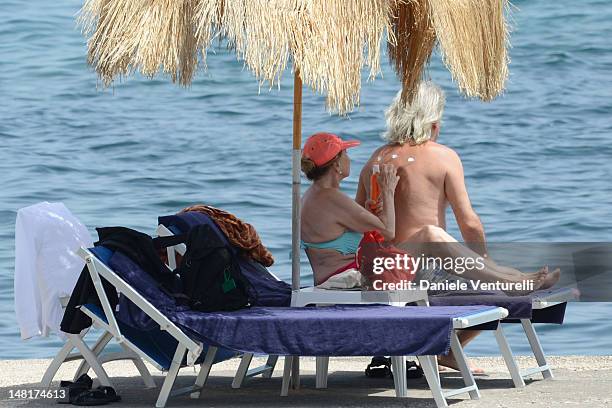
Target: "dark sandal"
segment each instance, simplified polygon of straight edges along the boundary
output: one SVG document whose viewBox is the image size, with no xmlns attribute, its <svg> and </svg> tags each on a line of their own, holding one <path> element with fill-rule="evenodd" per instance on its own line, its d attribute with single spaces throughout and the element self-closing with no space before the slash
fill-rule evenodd
<svg viewBox="0 0 612 408">
<path fill-rule="evenodd" d="M 115 391 L 112 387 L 104 386 L 97 387 L 99 388 L 84 391 L 69 402 L 74 405 L 81 406 L 91 406 L 104 405 L 113 402 L 121 401 L 121 397 L 117 395 Z"/>
<path fill-rule="evenodd" d="M 390 358 L 379 356 L 375 356 L 365 370 L 365 375 L 371 378 L 383 378 L 392 377 L 391 366 L 391 362 Z"/>
<path fill-rule="evenodd" d="M 69 381 L 60 381 L 60 391 L 63 391 L 60 398 L 57 401 L 58 403 L 63 404 L 70 404 L 72 400 L 82 393 L 88 390 L 92 387 L 93 381 L 87 374 L 82 374 L 75 382 Z"/>
<path fill-rule="evenodd" d="M 60 386 L 61 388 L 74 386 L 78 386 L 82 387 L 91 388 L 93 384 L 93 380 L 86 374 L 82 374 L 75 382 L 69 381 L 60 381 Z"/>
<path fill-rule="evenodd" d="M 423 371 L 421 367 L 416 362 L 412 361 L 406 361 L 406 378 L 409 379 L 417 379 L 423 377 Z"/>
<path fill-rule="evenodd" d="M 422 378 L 423 376 L 423 370 L 420 365 L 413 361 L 407 361 L 406 364 L 406 375 L 408 379 L 415 379 Z"/>
</svg>

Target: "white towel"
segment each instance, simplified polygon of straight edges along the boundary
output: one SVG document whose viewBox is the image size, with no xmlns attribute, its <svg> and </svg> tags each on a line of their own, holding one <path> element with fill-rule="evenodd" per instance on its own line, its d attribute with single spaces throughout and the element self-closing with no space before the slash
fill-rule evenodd
<svg viewBox="0 0 612 408">
<path fill-rule="evenodd" d="M 59 328 L 63 313 L 59 297 L 70 296 L 85 262 L 74 252 L 81 246 L 89 247 L 93 246 L 91 236 L 83 224 L 61 203 L 43 202 L 18 210 L 15 231 L 15 266 L 14 287 L 15 309 L 22 339 L 27 339 L 38 335 L 47 336 L 51 333 L 56 333 L 62 337 Z"/>
<path fill-rule="evenodd" d="M 338 274 L 334 275 L 329 278 L 324 282 L 316 286 L 317 288 L 326 289 L 358 289 L 363 287 L 364 282 L 362 274 L 356 269 L 349 269 Z"/>
</svg>

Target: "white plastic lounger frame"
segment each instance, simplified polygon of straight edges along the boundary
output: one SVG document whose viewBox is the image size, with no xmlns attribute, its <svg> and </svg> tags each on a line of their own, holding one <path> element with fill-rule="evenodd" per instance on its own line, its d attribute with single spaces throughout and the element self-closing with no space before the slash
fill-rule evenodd
<svg viewBox="0 0 612 408">
<path fill-rule="evenodd" d="M 253 353 L 244 353 L 241 357 L 241 361 L 235 376 L 231 385 L 233 389 L 237 389 L 241 387 L 245 379 L 259 375 L 262 375 L 263 378 L 271 378 L 279 356 L 269 356 L 265 364 L 255 368 L 249 369 L 250 364 L 254 355 Z M 186 245 L 181 243 L 174 246 L 167 247 L 168 266 L 173 269 L 177 268 L 176 256 L 177 254 L 184 255 L 186 251 Z M 175 235 L 165 225 L 159 224 L 157 230 L 157 235 L 161 237 L 166 237 Z M 270 274 L 278 280 L 280 279 L 271 273 Z"/>
<path fill-rule="evenodd" d="M 438 370 L 437 356 L 433 355 L 417 356 L 436 403 L 437 407 L 448 407 L 446 398 L 463 393 L 468 393 L 471 399 L 480 399 L 480 393 L 457 335 L 457 330 L 469 328 L 480 324 L 499 320 L 504 318 L 509 314 L 506 309 L 500 307 L 453 319 L 453 330 L 451 336 L 451 348 L 461 372 L 465 387 L 447 391 L 442 388 L 441 381 Z M 408 397 L 406 370 L 406 356 L 391 356 L 396 397 Z M 327 381 L 328 357 L 317 357 L 316 364 L 316 388 L 327 388 Z M 291 374 L 293 362 L 297 359 L 293 357 L 285 357 L 285 362 L 281 394 L 283 396 L 287 396 L 292 378 Z"/>
<path fill-rule="evenodd" d="M 313 287 L 308 287 L 292 291 L 291 307 L 302 307 L 310 305 L 315 305 L 319 306 L 341 304 L 370 304 L 374 303 L 387 304 L 400 307 L 404 307 L 409 303 L 415 303 L 420 306 L 429 306 L 427 290 L 395 291 L 370 291 L 332 290 Z M 327 378 L 328 357 L 316 357 L 316 364 L 317 369 L 316 384 L 316 388 L 326 388 Z M 299 388 L 299 357 L 293 357 L 291 383 L 293 389 Z M 298 370 L 294 370 L 297 362 Z"/>
<path fill-rule="evenodd" d="M 89 329 L 85 329 L 81 334 L 71 334 L 65 333 L 67 340 L 64 345 L 56 355 L 45 372 L 41 381 L 41 387 L 48 388 L 60 367 L 65 362 L 82 360 L 74 376 L 74 382 L 82 375 L 87 373 L 90 368 L 94 371 L 101 385 L 108 386 L 112 385 L 102 365 L 110 361 L 123 360 L 131 360 L 140 373 L 146 387 L 151 388 L 156 387 L 154 380 L 146 367 L 140 357 L 123 344 L 119 344 L 123 348 L 123 352 L 101 354 L 103 350 L 112 338 L 112 334 L 106 331 L 100 336 L 92 348 L 88 347 L 83 338 Z M 99 328 L 103 328 L 100 324 L 101 320 L 96 316 L 92 318 L 94 327 Z M 64 310 L 68 303 L 69 297 L 59 299 Z M 77 352 L 71 354 L 71 351 L 76 348 Z"/>
<path fill-rule="evenodd" d="M 189 337 L 134 289 L 97 258 L 87 249 L 81 248 L 78 253 L 85 261 L 108 323 L 98 318 L 97 322 L 119 342 L 158 368 L 161 368 L 156 362 L 122 335 L 114 315 L 112 308 L 103 288 L 100 278 L 104 278 L 122 294 L 143 311 L 164 330 L 178 341 L 178 345 L 162 386 L 155 406 L 159 408 L 165 407 L 167 400 L 171 396 L 190 394 L 192 398 L 199 398 L 203 387 L 208 377 L 217 351 L 217 347 L 209 347 L 204 359 L 200 366 L 200 371 L 193 386 L 188 387 L 171 392 L 183 360 L 186 355 L 187 365 L 193 366 L 203 350 L 203 345 L 193 340 Z M 93 319 L 95 314 L 85 308 L 81 309 Z"/>
<path fill-rule="evenodd" d="M 506 365 L 510 373 L 513 383 L 516 388 L 521 388 L 525 387 L 524 379 L 532 376 L 535 374 L 541 373 L 544 379 L 554 379 L 551 367 L 547 363 L 545 354 L 533 324 L 530 319 L 520 319 L 521 325 L 526 335 L 532 351 L 538 366 L 521 371 L 515 358 L 514 357 L 509 344 L 500 324 L 495 332 L 495 336 Z M 575 289 L 571 288 L 566 289 L 553 292 L 548 295 L 543 295 L 532 300 L 532 310 L 540 310 L 555 306 L 565 302 L 573 300 L 577 297 Z"/>
</svg>

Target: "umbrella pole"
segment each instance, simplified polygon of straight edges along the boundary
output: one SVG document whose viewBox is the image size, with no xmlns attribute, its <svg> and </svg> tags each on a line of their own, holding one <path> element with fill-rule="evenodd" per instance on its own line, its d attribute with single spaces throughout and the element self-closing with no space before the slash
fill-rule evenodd
<svg viewBox="0 0 612 408">
<path fill-rule="evenodd" d="M 302 82 L 298 68 L 296 67 L 294 77 L 293 116 L 293 139 L 292 162 L 292 253 L 291 259 L 292 263 L 292 290 L 299 290 L 300 286 L 300 205 L 301 200 L 300 193 L 300 187 L 301 179 L 300 175 L 301 165 L 301 152 L 302 98 Z M 299 356 L 292 357 L 291 384 L 294 389 L 299 388 L 300 379 L 299 368 Z"/>
<path fill-rule="evenodd" d="M 301 138 L 302 94 L 302 81 L 300 76 L 299 69 L 296 68 L 294 78 L 293 115 L 293 139 L 292 162 L 292 258 L 292 289 L 296 290 L 300 288 L 300 246 L 299 242 L 300 232 L 300 187 L 301 179 L 300 175 L 301 161 Z"/>
</svg>

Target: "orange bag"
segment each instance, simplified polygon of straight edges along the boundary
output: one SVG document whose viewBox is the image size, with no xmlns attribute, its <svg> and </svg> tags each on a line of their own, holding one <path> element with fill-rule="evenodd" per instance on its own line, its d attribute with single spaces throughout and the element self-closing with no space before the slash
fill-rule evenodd
<svg viewBox="0 0 612 408">
<path fill-rule="evenodd" d="M 395 283 L 408 282 L 413 280 L 415 276 L 409 254 L 389 243 L 385 243 L 384 237 L 377 231 L 369 231 L 364 234 L 357 251 L 356 258 L 358 269 L 366 281 L 365 286 L 370 290 L 376 290 L 374 283 L 379 280 L 381 282 L 376 286 L 380 288 L 380 283 Z M 393 267 L 389 268 L 385 268 L 384 261 L 386 258 L 393 258 Z M 400 260 L 399 265 L 395 261 L 399 258 Z"/>
</svg>

